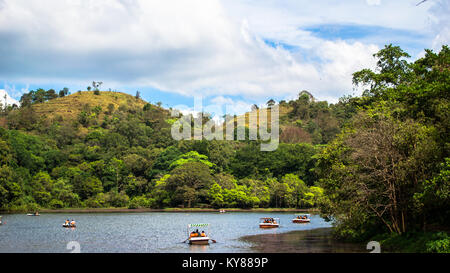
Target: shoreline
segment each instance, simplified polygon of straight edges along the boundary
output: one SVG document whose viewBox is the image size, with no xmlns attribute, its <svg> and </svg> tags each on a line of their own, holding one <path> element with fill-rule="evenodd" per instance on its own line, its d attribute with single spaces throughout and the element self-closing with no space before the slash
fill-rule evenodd
<svg viewBox="0 0 450 273">
<path fill-rule="evenodd" d="M 218 212 L 222 209 L 214 209 L 192 208 L 176 208 L 154 209 L 143 208 L 141 209 L 115 208 L 69 208 L 65 209 L 43 209 L 39 210 L 39 214 L 46 213 L 133 213 L 156 212 Z M 250 209 L 228 208 L 223 208 L 227 212 L 294 212 L 292 213 L 299 212 L 305 213 L 307 212 L 312 213 L 319 211 L 316 209 L 300 209 L 278 208 L 266 208 Z M 0 211 L 0 213 L 6 214 L 10 214 L 27 213 L 26 211 Z"/>
<path fill-rule="evenodd" d="M 333 228 L 316 228 L 318 229 L 292 231 L 284 233 L 272 234 L 263 234 L 244 236 L 238 239 L 253 244 L 250 248 L 253 251 L 257 253 L 367 253 L 369 252 L 364 244 L 351 243 L 337 240 L 333 237 L 332 232 Z"/>
</svg>

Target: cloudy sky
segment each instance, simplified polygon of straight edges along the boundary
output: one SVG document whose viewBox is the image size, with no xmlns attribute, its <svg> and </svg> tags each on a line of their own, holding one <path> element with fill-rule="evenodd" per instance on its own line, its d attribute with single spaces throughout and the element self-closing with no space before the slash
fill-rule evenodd
<svg viewBox="0 0 450 273">
<path fill-rule="evenodd" d="M 73 92 L 84 90 L 93 81 L 104 81 L 102 89 L 123 91 L 134 95 L 138 89 L 143 98 L 152 102 L 162 101 L 164 106 L 193 105 L 193 95 L 203 95 L 204 104 L 233 104 L 237 112 L 245 111 L 251 103 L 262 104 L 270 98 L 278 100 L 295 98 L 299 91 L 306 89 L 319 99 L 335 103 L 341 95 L 360 94 L 351 85 L 351 74 L 360 69 L 373 66 L 376 60 L 371 56 L 389 42 L 398 45 L 411 54 L 413 60 L 421 56 L 424 48 L 439 49 L 450 40 L 450 0 L 429 0 L 417 6 L 420 0 L 323 0 L 319 1 L 297 0 L 73 0 L 0 0 L 0 89 L 5 89 L 12 97 L 19 99 L 22 93 L 38 87 L 60 89 L 67 86 Z"/>
</svg>

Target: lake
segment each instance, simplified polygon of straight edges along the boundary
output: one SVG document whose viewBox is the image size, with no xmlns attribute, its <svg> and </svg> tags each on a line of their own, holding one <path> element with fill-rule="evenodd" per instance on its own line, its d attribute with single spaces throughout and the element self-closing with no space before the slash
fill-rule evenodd
<svg viewBox="0 0 450 273">
<path fill-rule="evenodd" d="M 149 212 L 145 213 L 47 213 L 37 217 L 29 216 L 25 214 L 9 214 L 3 215 L 4 225 L 0 226 L 0 253 L 12 252 L 65 253 L 71 252 L 67 247 L 68 242 L 75 241 L 79 243 L 81 252 L 86 253 L 192 253 L 201 252 L 224 253 L 257 252 L 251 242 L 240 240 L 241 236 L 284 233 L 299 230 L 309 230 L 313 229 L 331 227 L 331 223 L 327 222 L 318 215 L 311 215 L 311 224 L 292 224 L 293 213 L 229 212 L 222 214 L 214 212 L 189 213 L 185 212 Z M 192 246 L 186 243 L 182 243 L 187 237 L 187 224 L 210 223 L 208 236 L 218 242 L 205 246 Z M 280 217 L 280 227 L 276 229 L 259 229 L 259 217 Z M 63 223 L 67 218 L 76 220 L 77 228 L 73 229 L 61 227 Z"/>
</svg>

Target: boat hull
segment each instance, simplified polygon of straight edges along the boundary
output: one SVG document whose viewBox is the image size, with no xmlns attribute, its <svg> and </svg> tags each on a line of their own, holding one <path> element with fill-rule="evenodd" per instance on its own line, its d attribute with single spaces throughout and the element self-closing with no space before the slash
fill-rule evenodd
<svg viewBox="0 0 450 273">
<path fill-rule="evenodd" d="M 279 224 L 272 224 L 262 223 L 264 224 L 260 224 L 259 227 L 262 228 L 278 228 L 279 226 Z"/>
<path fill-rule="evenodd" d="M 209 243 L 209 239 L 210 241 L 209 237 L 194 237 L 189 239 L 189 244 L 194 245 L 208 245 Z"/>
<path fill-rule="evenodd" d="M 295 223 L 310 223 L 310 219 L 293 219 L 292 222 Z"/>
</svg>

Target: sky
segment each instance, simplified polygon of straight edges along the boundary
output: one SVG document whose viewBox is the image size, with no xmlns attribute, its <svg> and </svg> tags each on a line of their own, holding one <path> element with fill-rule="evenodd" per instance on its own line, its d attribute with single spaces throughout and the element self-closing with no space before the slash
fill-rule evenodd
<svg viewBox="0 0 450 273">
<path fill-rule="evenodd" d="M 359 95 L 361 91 L 352 86 L 352 73 L 365 68 L 374 68 L 376 61 L 372 55 L 389 43 L 399 46 L 410 54 L 412 61 L 423 56 L 425 47 L 437 51 L 450 40 L 450 0 L 429 0 L 417 6 L 419 0 L 324 0 L 318 1 L 296 0 L 71 0 L 0 0 L 0 90 L 4 90 L 17 101 L 23 93 L 39 88 L 60 90 L 67 86 L 72 93 L 85 89 L 94 81 L 103 81 L 102 90 L 116 90 L 134 95 L 138 89 L 143 99 L 152 103 L 161 102 L 164 107 L 192 107 L 195 96 L 202 96 L 204 105 L 229 105 L 238 114 L 249 110 L 252 104 L 262 105 L 271 98 L 278 101 L 294 99 L 301 90 L 308 90 L 318 99 L 334 103 L 344 95 Z"/>
</svg>

